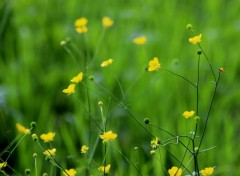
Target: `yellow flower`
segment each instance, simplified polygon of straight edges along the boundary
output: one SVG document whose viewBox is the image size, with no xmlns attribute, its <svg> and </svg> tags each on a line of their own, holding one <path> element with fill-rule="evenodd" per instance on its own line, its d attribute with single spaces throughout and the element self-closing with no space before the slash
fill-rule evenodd
<svg viewBox="0 0 240 176">
<path fill-rule="evenodd" d="M 44 142 L 49 142 L 54 140 L 55 134 L 54 132 L 50 132 L 46 134 L 41 134 L 40 137 Z"/>
<path fill-rule="evenodd" d="M 151 141 L 151 146 L 153 149 L 157 149 L 159 145 L 160 141 L 159 143 L 159 140 L 157 136 L 155 139 Z"/>
<path fill-rule="evenodd" d="M 84 144 L 81 148 L 81 153 L 86 153 L 89 149 L 90 148 L 85 145 Z"/>
<path fill-rule="evenodd" d="M 77 33 L 86 33 L 88 30 L 87 26 L 82 26 L 80 27 L 76 27 L 75 29 Z"/>
<path fill-rule="evenodd" d="M 104 171 L 105 169 L 105 173 L 108 174 L 110 170 L 111 164 L 106 165 L 108 166 L 100 166 L 98 169 L 99 171 L 104 173 Z"/>
<path fill-rule="evenodd" d="M 102 141 L 110 141 L 116 139 L 118 135 L 112 132 L 113 131 L 107 131 L 109 132 L 104 132 L 104 134 L 99 136 L 101 137 L 100 138 L 104 140 Z"/>
<path fill-rule="evenodd" d="M 81 17 L 83 18 L 80 18 L 76 20 L 75 21 L 74 26 L 75 24 L 75 28 L 82 27 L 87 25 L 88 21 L 85 17 Z"/>
<path fill-rule="evenodd" d="M 146 36 L 139 36 L 141 37 L 137 37 L 133 39 L 133 42 L 137 45 L 141 45 L 145 44 L 147 40 Z"/>
<path fill-rule="evenodd" d="M 16 126 L 17 130 L 20 132 L 24 134 L 28 134 L 29 133 L 30 135 L 30 130 L 26 128 L 22 125 L 19 123 L 17 123 Z"/>
<path fill-rule="evenodd" d="M 151 71 L 155 71 L 156 69 L 156 71 L 160 68 L 160 64 L 157 57 L 154 57 L 153 59 L 149 61 L 148 71 L 150 72 Z"/>
<path fill-rule="evenodd" d="M 194 38 L 189 38 L 189 42 L 193 44 L 197 44 L 197 43 L 201 42 L 201 40 L 202 34 L 201 34 L 197 36 L 192 37 Z"/>
<path fill-rule="evenodd" d="M 111 58 L 107 60 L 102 62 L 101 65 L 101 67 L 106 67 L 112 64 L 113 60 L 113 58 L 112 60 Z"/>
<path fill-rule="evenodd" d="M 64 88 L 63 93 L 65 93 L 69 95 L 75 92 L 75 84 L 70 84 L 67 89 L 65 89 Z"/>
<path fill-rule="evenodd" d="M 44 151 L 43 154 L 45 154 L 47 156 L 54 156 L 56 153 L 56 148 L 52 148 L 54 149 L 49 149 Z"/>
<path fill-rule="evenodd" d="M 67 168 L 64 173 L 63 171 L 64 176 L 75 176 L 77 172 L 75 169 L 71 169 L 67 170 Z M 67 173 L 67 174 L 66 175 L 66 173 Z"/>
<path fill-rule="evenodd" d="M 184 113 L 182 114 L 185 118 L 189 118 L 194 116 L 193 115 L 195 114 L 195 111 L 184 111 Z"/>
<path fill-rule="evenodd" d="M 102 24 L 104 28 L 108 28 L 112 26 L 114 22 L 113 21 L 113 20 L 108 17 L 104 16 L 106 17 L 103 17 L 102 22 Z"/>
<path fill-rule="evenodd" d="M 199 172 L 204 176 L 209 176 L 213 174 L 214 170 L 214 168 L 212 167 L 208 167 L 204 169 Z"/>
<path fill-rule="evenodd" d="M 175 166 L 172 167 L 172 168 L 168 170 L 169 175 L 172 176 L 181 176 L 182 174 L 182 169 Z"/>
<path fill-rule="evenodd" d="M 83 73 L 81 71 L 79 74 L 71 79 L 71 82 L 78 83 L 81 81 L 82 81 L 83 77 Z"/>
<path fill-rule="evenodd" d="M 2 162 L 4 163 L 0 163 L 0 169 L 1 169 L 7 166 L 7 162 Z"/>
</svg>

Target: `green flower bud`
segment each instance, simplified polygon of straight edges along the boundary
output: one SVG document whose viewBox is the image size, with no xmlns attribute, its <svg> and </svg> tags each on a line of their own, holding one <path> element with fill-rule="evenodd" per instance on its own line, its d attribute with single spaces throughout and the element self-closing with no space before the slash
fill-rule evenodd
<svg viewBox="0 0 240 176">
<path fill-rule="evenodd" d="M 37 124 L 36 122 L 32 122 L 31 121 L 30 126 L 32 129 L 36 128 Z"/>
<path fill-rule="evenodd" d="M 38 136 L 36 134 L 32 134 L 32 138 L 34 142 L 38 141 Z"/>
<path fill-rule="evenodd" d="M 187 24 L 186 27 L 188 30 L 192 30 L 193 28 L 192 24 Z"/>
<path fill-rule="evenodd" d="M 31 174 L 31 170 L 29 169 L 25 169 L 25 175 L 30 175 Z"/>
<path fill-rule="evenodd" d="M 202 54 L 202 50 L 200 48 L 197 52 L 198 55 L 201 55 Z"/>
<path fill-rule="evenodd" d="M 145 124 L 149 124 L 150 122 L 149 118 L 145 118 L 144 121 Z"/>
</svg>

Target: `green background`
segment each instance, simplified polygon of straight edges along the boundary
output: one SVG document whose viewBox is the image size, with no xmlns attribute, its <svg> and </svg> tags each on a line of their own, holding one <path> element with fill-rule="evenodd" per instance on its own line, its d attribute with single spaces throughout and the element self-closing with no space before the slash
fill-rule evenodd
<svg viewBox="0 0 240 176">
<path fill-rule="evenodd" d="M 158 57 L 162 67 L 184 76 L 195 83 L 197 75 L 197 45 L 193 45 L 188 42 L 188 38 L 194 35 L 185 27 L 189 23 L 193 24 L 195 34 L 203 34 L 201 45 L 211 61 L 217 76 L 218 67 L 224 67 L 225 71 L 222 75 L 214 102 L 202 149 L 216 147 L 199 155 L 199 167 L 216 166 L 214 175 L 235 175 L 239 174 L 240 157 L 239 144 L 240 106 L 239 76 L 240 66 L 239 62 L 240 30 L 240 4 L 238 0 L 223 1 L 157 0 L 99 0 L 94 1 L 72 0 L 43 0 L 39 1 L 29 0 L 3 0 L 0 4 L 0 106 L 1 110 L 0 119 L 0 134 L 1 152 L 7 152 L 3 149 L 19 134 L 14 125 L 19 122 L 28 128 L 31 121 L 37 121 L 37 127 L 35 133 L 39 135 L 51 131 L 56 132 L 56 138 L 52 145 L 57 148 L 56 158 L 64 168 L 77 168 L 79 175 L 98 174 L 97 168 L 101 165 L 104 157 L 103 152 L 103 144 L 99 141 L 91 165 L 87 164 L 88 156 L 80 153 L 81 145 L 87 145 L 91 148 L 98 137 L 99 130 L 82 107 L 91 108 L 91 116 L 101 125 L 101 116 L 98 102 L 103 101 L 104 114 L 108 117 L 107 130 L 112 130 L 118 134 L 118 138 L 110 146 L 107 161 L 112 164 L 110 175 L 137 175 L 136 170 L 114 148 L 119 150 L 141 170 L 142 175 L 167 175 L 166 170 L 179 163 L 166 151 L 171 150 L 177 158 L 181 158 L 185 149 L 181 145 L 172 144 L 160 148 L 156 155 L 150 155 L 150 142 L 153 138 L 122 108 L 121 104 L 127 107 L 144 126 L 144 118 L 150 118 L 151 122 L 175 134 L 188 134 L 193 129 L 194 119 L 182 119 L 182 113 L 186 110 L 194 110 L 196 105 L 196 92 L 190 85 L 181 79 L 161 69 L 157 72 L 150 73 L 145 71 L 149 61 L 154 57 Z M 34 171 L 34 161 L 32 156 L 33 152 L 39 153 L 38 168 L 39 175 L 50 170 L 50 166 L 41 154 L 41 150 L 28 135 L 11 156 L 8 163 L 19 173 L 23 175 L 25 169 L 29 168 Z M 202 131 L 205 118 L 210 104 L 214 86 L 214 81 L 206 59 L 201 57 L 200 81 L 199 114 L 201 118 L 199 130 Z M 63 89 L 67 87 L 71 78 L 80 72 L 84 71 L 84 82 L 76 86 L 76 93 L 69 96 L 62 93 Z M 76 33 L 74 27 L 74 20 L 85 16 L 88 20 L 88 32 L 84 35 Z M 104 31 L 101 22 L 103 16 L 108 16 L 114 20 L 114 26 Z M 132 42 L 133 38 L 144 34 L 147 38 L 146 46 L 137 46 Z M 150 131 L 162 140 L 169 138 L 167 134 L 155 128 L 149 127 Z M 113 64 L 106 68 L 100 68 L 101 62 L 113 57 Z M 59 45 L 62 40 L 70 41 L 66 47 Z M 88 67 L 83 66 L 86 61 L 93 63 Z M 87 80 L 89 76 L 94 76 L 94 81 Z M 193 169 L 192 161 L 187 168 Z M 59 174 L 58 168 L 52 173 Z M 190 160 L 189 155 L 184 163 Z M 87 96 L 89 92 L 89 102 Z"/>
</svg>

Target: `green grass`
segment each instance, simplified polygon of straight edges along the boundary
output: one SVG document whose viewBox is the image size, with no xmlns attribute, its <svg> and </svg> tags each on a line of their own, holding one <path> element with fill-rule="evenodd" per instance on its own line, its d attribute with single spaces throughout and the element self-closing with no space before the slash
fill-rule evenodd
<svg viewBox="0 0 240 176">
<path fill-rule="evenodd" d="M 194 122 L 182 118 L 182 111 L 195 109 L 196 103 L 195 90 L 183 80 L 161 69 L 157 72 L 151 73 L 145 71 L 149 61 L 155 56 L 159 58 L 162 67 L 184 76 L 195 83 L 197 74 L 197 45 L 191 45 L 187 39 L 193 35 L 185 28 L 189 22 L 194 26 L 195 34 L 203 34 L 201 45 L 209 57 L 215 71 L 220 67 L 224 67 L 225 71 L 222 75 L 214 102 L 202 148 L 217 147 L 199 155 L 199 167 L 216 166 L 214 175 L 235 175 L 239 173 L 239 140 L 238 131 L 240 123 L 239 101 L 240 97 L 238 75 L 240 68 L 238 49 L 240 45 L 239 34 L 240 29 L 239 12 L 240 6 L 237 0 L 227 2 L 203 1 L 135 1 L 73 1 L 21 1 L 5 0 L 0 2 L 0 125 L 1 129 L 0 133 L 1 153 L 15 137 L 21 135 L 16 131 L 15 124 L 19 122 L 27 127 L 32 121 L 36 121 L 37 125 L 35 133 L 39 135 L 51 131 L 56 132 L 56 138 L 52 145 L 57 148 L 56 158 L 63 168 L 77 168 L 79 175 L 101 174 L 96 170 L 103 163 L 104 153 L 103 146 L 100 139 L 90 165 L 88 156 L 81 154 L 80 147 L 85 144 L 93 147 L 100 131 L 89 117 L 89 107 L 91 107 L 91 115 L 100 125 L 102 121 L 98 102 L 103 100 L 104 116 L 108 115 L 107 129 L 116 132 L 119 136 L 110 147 L 110 152 L 107 156 L 107 162 L 112 163 L 110 175 L 138 175 L 134 165 L 140 170 L 142 175 L 167 175 L 166 171 L 174 165 L 178 164 L 166 149 L 170 149 L 180 160 L 185 150 L 179 145 L 169 145 L 165 147 L 160 147 L 156 155 L 150 155 L 150 141 L 154 138 L 141 127 L 121 105 L 126 105 L 136 119 L 144 125 L 144 118 L 150 118 L 151 122 L 175 134 L 189 134 Z M 33 153 L 38 153 L 38 176 L 45 172 L 50 173 L 51 165 L 45 160 L 41 150 L 28 135 L 12 154 L 8 163 L 13 168 L 22 176 L 26 168 L 31 168 L 33 176 L 35 171 Z M 201 59 L 200 82 L 199 113 L 201 118 L 199 130 L 202 131 L 214 86 L 213 78 L 206 60 L 202 55 Z M 67 86 L 71 78 L 80 71 L 84 71 L 84 82 L 78 85 L 75 94 L 67 96 L 61 92 Z M 88 32 L 84 37 L 74 31 L 74 21 L 82 16 L 89 19 Z M 114 21 L 114 26 L 104 32 L 103 40 L 100 40 L 103 33 L 101 22 L 102 16 L 110 16 Z M 148 40 L 146 45 L 142 46 L 133 45 L 132 38 L 145 34 Z M 154 128 L 148 129 L 162 141 L 170 136 Z M 103 69 L 99 67 L 102 61 L 112 57 L 114 61 L 111 66 Z M 60 44 L 61 40 L 71 39 L 68 48 L 72 52 L 72 56 Z M 95 55 L 95 60 L 86 73 L 84 65 L 84 58 L 91 60 Z M 59 175 L 59 169 L 54 168 L 53 175 Z M 89 76 L 94 76 L 94 81 L 86 81 Z M 188 169 L 193 170 L 193 163 L 191 162 Z M 88 104 L 87 89 L 90 100 Z M 0 157 L 6 158 L 6 153 Z M 11 173 L 11 168 L 5 170 Z M 121 151 L 122 155 L 117 150 Z"/>
</svg>

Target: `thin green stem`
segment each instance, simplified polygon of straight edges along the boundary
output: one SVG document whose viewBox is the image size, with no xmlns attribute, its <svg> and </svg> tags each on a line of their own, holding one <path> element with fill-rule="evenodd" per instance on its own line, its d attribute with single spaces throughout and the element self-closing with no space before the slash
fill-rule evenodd
<svg viewBox="0 0 240 176">
<path fill-rule="evenodd" d="M 74 61 L 75 62 L 78 64 L 79 64 L 76 58 L 69 48 L 65 45 L 64 44 L 64 48 Z"/>
<path fill-rule="evenodd" d="M 196 88 L 196 85 L 195 85 L 189 80 L 183 76 L 182 76 L 171 71 L 162 67 L 160 68 L 176 76 L 181 78 L 187 82 L 191 85 Z"/>
<path fill-rule="evenodd" d="M 143 124 L 138 121 L 140 120 L 137 120 L 137 119 L 127 107 L 123 107 L 124 111 L 125 109 L 127 113 L 128 112 L 133 119 L 147 132 L 153 137 L 155 137 Z"/>
<path fill-rule="evenodd" d="M 88 165 L 90 165 L 93 158 L 95 152 L 97 148 L 98 143 L 100 139 L 99 135 L 103 132 L 101 131 L 103 130 L 99 131 L 99 133 L 98 133 L 94 144 L 92 148 L 91 153 L 88 160 Z"/>
<path fill-rule="evenodd" d="M 35 172 L 35 176 L 39 175 L 38 174 L 37 161 L 37 156 L 38 155 L 34 156 L 34 160 Z M 35 154 L 34 153 L 34 155 L 35 155 Z"/>
<path fill-rule="evenodd" d="M 61 170 L 66 174 L 69 176 L 69 175 L 65 170 L 53 156 L 50 152 L 48 148 L 43 145 L 38 139 L 37 141 L 36 141 L 38 145 L 39 145 L 42 150 L 43 151 L 47 151 L 50 157 L 50 161 Z"/>
<path fill-rule="evenodd" d="M 14 147 L 9 153 L 9 154 L 6 159 L 5 162 L 7 162 L 11 155 L 19 145 L 25 137 L 31 133 L 32 128 L 31 128 L 28 133 L 24 134 Z"/>
<path fill-rule="evenodd" d="M 214 78 L 215 83 L 217 81 L 213 68 L 211 63 L 210 60 L 201 46 L 199 42 L 198 44 L 198 46 L 202 51 L 202 52 L 204 55 L 210 67 L 212 74 Z"/>
<path fill-rule="evenodd" d="M 219 83 L 221 72 L 219 71 L 217 82 L 216 81 L 215 86 L 212 98 L 208 111 L 206 118 L 206 120 L 204 126 L 204 127 L 200 141 L 197 152 L 195 153 L 199 154 L 198 153 L 203 141 L 203 137 L 204 138 L 207 126 L 210 114 L 210 113 L 212 109 L 213 104 L 217 89 L 217 87 Z"/>
<path fill-rule="evenodd" d="M 197 72 L 197 82 L 196 86 L 197 84 L 196 95 L 196 116 L 200 115 L 199 114 L 199 87 L 200 71 L 200 56 L 201 56 L 199 53 L 198 57 Z M 192 143 L 193 151 L 195 151 L 195 140 L 198 128 L 198 124 L 196 120 L 195 129 L 195 130 L 193 134 L 193 141 Z M 193 156 L 194 161 L 195 173 L 197 173 L 197 175 L 199 175 L 199 171 L 198 164 L 197 156 L 195 153 Z"/>
<path fill-rule="evenodd" d="M 138 174 L 138 175 L 142 176 L 141 172 L 140 171 L 133 162 L 126 157 L 121 151 L 115 148 L 114 148 L 124 159 L 126 161 L 131 165 L 134 167 Z"/>
</svg>

